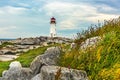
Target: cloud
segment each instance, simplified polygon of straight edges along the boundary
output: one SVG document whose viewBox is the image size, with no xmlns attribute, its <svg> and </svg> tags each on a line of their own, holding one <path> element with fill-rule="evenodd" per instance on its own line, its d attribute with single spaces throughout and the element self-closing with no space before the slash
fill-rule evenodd
<svg viewBox="0 0 120 80">
<path fill-rule="evenodd" d="M 51 2 L 53 3 L 48 3 L 43 7 L 43 11 L 44 9 L 47 13 L 47 15 L 53 16 L 53 15 L 68 16 L 83 16 L 87 14 L 89 14 L 87 12 L 89 12 L 90 15 L 92 12 L 93 14 L 93 10 L 94 12 L 96 8 L 93 7 L 89 5 L 83 3 L 77 4 L 65 2 Z M 88 8 L 89 6 L 89 10 Z"/>
<path fill-rule="evenodd" d="M 88 5 L 82 4 L 78 4 L 63 2 L 65 3 L 61 2 L 52 2 L 54 3 L 49 3 L 44 6 L 43 9 L 46 13 L 46 15 L 51 16 L 55 16 L 53 15 L 60 17 L 65 17 L 60 21 L 62 22 L 58 22 L 61 24 L 57 24 L 60 26 L 60 29 L 75 29 L 77 25 L 77 22 L 81 20 L 84 20 L 84 17 L 92 15 L 97 15 L 95 13 L 95 9 L 97 9 L 93 7 Z M 89 6 L 89 10 L 88 8 Z M 91 14 L 88 14 L 89 13 Z"/>
<path fill-rule="evenodd" d="M 14 14 L 12 15 L 18 14 L 16 15 L 21 14 L 27 10 L 26 8 L 20 7 L 7 6 L 3 6 L 5 7 L 0 7 L 0 14 Z"/>
<path fill-rule="evenodd" d="M 25 3 L 18 3 L 19 6 L 26 7 L 30 7 L 30 5 Z"/>
<path fill-rule="evenodd" d="M 60 30 L 69 29 L 75 29 L 76 26 L 74 21 L 69 19 L 67 20 L 61 21 L 59 24 L 60 27 L 59 28 Z"/>
<path fill-rule="evenodd" d="M 18 28 L 15 26 L 10 26 L 6 27 L 0 27 L 0 33 L 5 33 L 10 32 L 8 31 Z"/>
<path fill-rule="evenodd" d="M 97 9 L 98 12 L 101 13 L 108 14 L 112 14 L 116 15 L 120 14 L 120 10 L 119 12 L 118 8 L 104 4 L 99 4 L 101 5 L 96 5 Z"/>
<path fill-rule="evenodd" d="M 98 20 L 102 21 L 107 20 L 113 19 L 114 18 L 118 18 L 120 16 L 118 15 L 106 14 L 99 14 L 99 15 L 91 17 L 88 17 L 87 20 L 90 21 L 94 22 L 94 23 Z"/>
<path fill-rule="evenodd" d="M 120 11 L 118 7 L 120 7 L 119 5 L 119 1 L 112 0 L 108 1 L 102 0 L 63 0 L 31 0 L 33 1 L 25 0 L 13 0 L 7 1 L 9 0 L 2 0 L 0 6 L 0 37 L 6 35 L 6 37 L 17 37 L 22 36 L 24 37 L 38 35 L 48 35 L 49 33 L 49 28 L 50 26 L 49 21 L 50 17 L 54 16 L 57 20 L 57 29 L 58 33 L 69 35 L 75 33 L 79 30 L 87 29 L 91 23 L 92 24 L 97 23 L 98 20 L 102 21 L 105 19 L 109 19 L 118 17 L 120 13 Z M 12 25 L 16 26 L 16 28 L 13 28 Z M 117 5 L 116 6 L 115 4 L 117 3 Z M 113 2 L 113 3 L 110 2 L 114 1 Z M 115 6 L 112 5 L 114 4 L 115 5 Z"/>
<path fill-rule="evenodd" d="M 17 7 L 19 6 L 15 7 L 17 6 L 7 6 L 9 5 L 1 7 L 0 8 L 0 39 L 1 37 L 4 38 L 9 38 L 26 37 L 30 36 L 28 37 L 35 35 L 33 36 L 38 35 L 38 36 L 42 34 L 41 33 L 45 34 L 47 33 L 47 29 L 45 29 L 49 27 L 50 26 L 46 26 L 47 21 L 45 21 L 45 19 L 44 15 L 43 15 L 36 10 L 38 9 L 33 10 L 34 8 L 33 6 L 33 9 L 25 8 L 21 6 Z M 42 27 L 45 26 L 47 27 Z"/>
<path fill-rule="evenodd" d="M 48 3 L 45 5 L 44 6 L 42 9 L 43 9 L 44 12 L 45 10 L 46 15 L 50 16 L 54 16 L 54 15 L 58 17 L 64 17 L 61 21 L 59 25 L 61 28 L 62 29 L 74 29 L 78 27 L 76 27 L 78 23 L 79 24 L 81 23 L 78 21 L 88 21 L 92 23 L 94 23 L 98 21 L 99 20 L 103 21 L 104 19 L 108 20 L 109 19 L 118 17 L 119 15 L 107 13 L 102 13 L 104 12 L 117 11 L 117 9 L 115 9 L 107 5 L 103 5 L 102 7 L 99 5 L 98 4 L 96 8 L 94 5 L 92 5 L 85 3 L 77 3 L 79 4 L 73 3 L 63 2 L 59 2 L 55 1 L 57 2 Z M 103 12 L 98 11 L 100 10 Z"/>
<path fill-rule="evenodd" d="M 0 27 L 0 37 L 5 38 L 6 38 L 6 36 L 14 37 L 12 36 L 14 36 L 14 32 L 12 31 L 14 31 L 18 28 L 15 26 L 9 26 L 5 27 Z"/>
<path fill-rule="evenodd" d="M 104 4 L 100 5 L 97 7 L 103 11 L 116 11 L 118 10 L 114 8 Z"/>
</svg>

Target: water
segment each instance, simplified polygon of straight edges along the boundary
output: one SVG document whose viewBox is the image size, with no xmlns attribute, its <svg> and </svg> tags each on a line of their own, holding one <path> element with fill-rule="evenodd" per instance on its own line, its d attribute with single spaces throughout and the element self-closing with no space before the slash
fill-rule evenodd
<svg viewBox="0 0 120 80">
<path fill-rule="evenodd" d="M 0 41 L 5 41 L 14 40 L 16 39 L 6 39 L 0 38 Z"/>
</svg>

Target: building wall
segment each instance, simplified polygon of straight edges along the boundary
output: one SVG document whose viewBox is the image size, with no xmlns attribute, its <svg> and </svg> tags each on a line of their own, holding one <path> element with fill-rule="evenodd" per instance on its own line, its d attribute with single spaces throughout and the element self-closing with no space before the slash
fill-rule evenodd
<svg viewBox="0 0 120 80">
<path fill-rule="evenodd" d="M 52 37 L 56 37 L 56 25 L 55 24 L 51 24 L 50 33 L 51 38 Z"/>
</svg>

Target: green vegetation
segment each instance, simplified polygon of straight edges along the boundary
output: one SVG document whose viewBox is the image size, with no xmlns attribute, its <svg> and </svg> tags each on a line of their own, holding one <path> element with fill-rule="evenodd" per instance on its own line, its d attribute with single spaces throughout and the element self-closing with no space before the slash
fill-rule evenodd
<svg viewBox="0 0 120 80">
<path fill-rule="evenodd" d="M 3 71 L 8 69 L 9 67 L 10 62 L 9 61 L 7 62 L 0 62 L 0 76 L 2 76 L 2 73 Z"/>
<path fill-rule="evenodd" d="M 20 63 L 21 63 L 23 67 L 29 67 L 31 62 L 32 62 L 35 57 L 39 55 L 44 53 L 47 48 L 48 47 L 39 47 L 39 48 L 31 50 L 29 50 L 29 51 L 24 53 L 21 55 L 19 55 L 21 56 L 17 58 L 16 61 L 20 61 Z"/>
<path fill-rule="evenodd" d="M 56 45 L 52 45 L 45 47 L 40 47 L 36 49 L 30 50 L 29 51 L 24 53 L 20 55 L 21 56 L 16 59 L 14 60 L 13 61 L 20 61 L 20 63 L 21 63 L 23 67 L 29 67 L 31 62 L 32 62 L 35 57 L 41 54 L 43 54 L 48 47 L 60 45 L 58 44 L 54 44 Z M 8 69 L 9 67 L 9 65 L 12 61 L 8 61 L 4 62 L 0 62 L 0 77 L 3 71 Z"/>
<path fill-rule="evenodd" d="M 101 36 L 102 39 L 97 46 L 91 47 L 86 49 L 85 51 L 80 49 L 78 46 L 70 51 L 66 51 L 64 55 L 62 55 L 60 60 L 59 63 L 60 66 L 69 67 L 76 69 L 83 70 L 85 70 L 86 71 L 88 76 L 90 80 L 120 80 L 120 18 L 116 19 L 110 20 L 109 21 L 105 21 L 103 26 L 102 27 L 98 27 L 98 26 L 95 28 L 91 27 L 90 29 L 77 34 L 77 38 L 75 40 L 76 44 L 79 45 L 88 38 L 90 38 L 96 36 Z"/>
<path fill-rule="evenodd" d="M 1 46 L 0 44 L 0 48 L 4 47 L 8 45 L 15 45 L 13 43 L 9 42 L 4 42 Z"/>
</svg>

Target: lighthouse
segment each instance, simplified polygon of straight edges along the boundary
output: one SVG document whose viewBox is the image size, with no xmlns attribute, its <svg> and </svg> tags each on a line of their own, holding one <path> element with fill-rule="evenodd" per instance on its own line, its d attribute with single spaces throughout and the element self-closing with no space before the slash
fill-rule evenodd
<svg viewBox="0 0 120 80">
<path fill-rule="evenodd" d="M 52 37 L 56 37 L 56 20 L 53 16 L 50 20 L 50 36 Z"/>
</svg>

